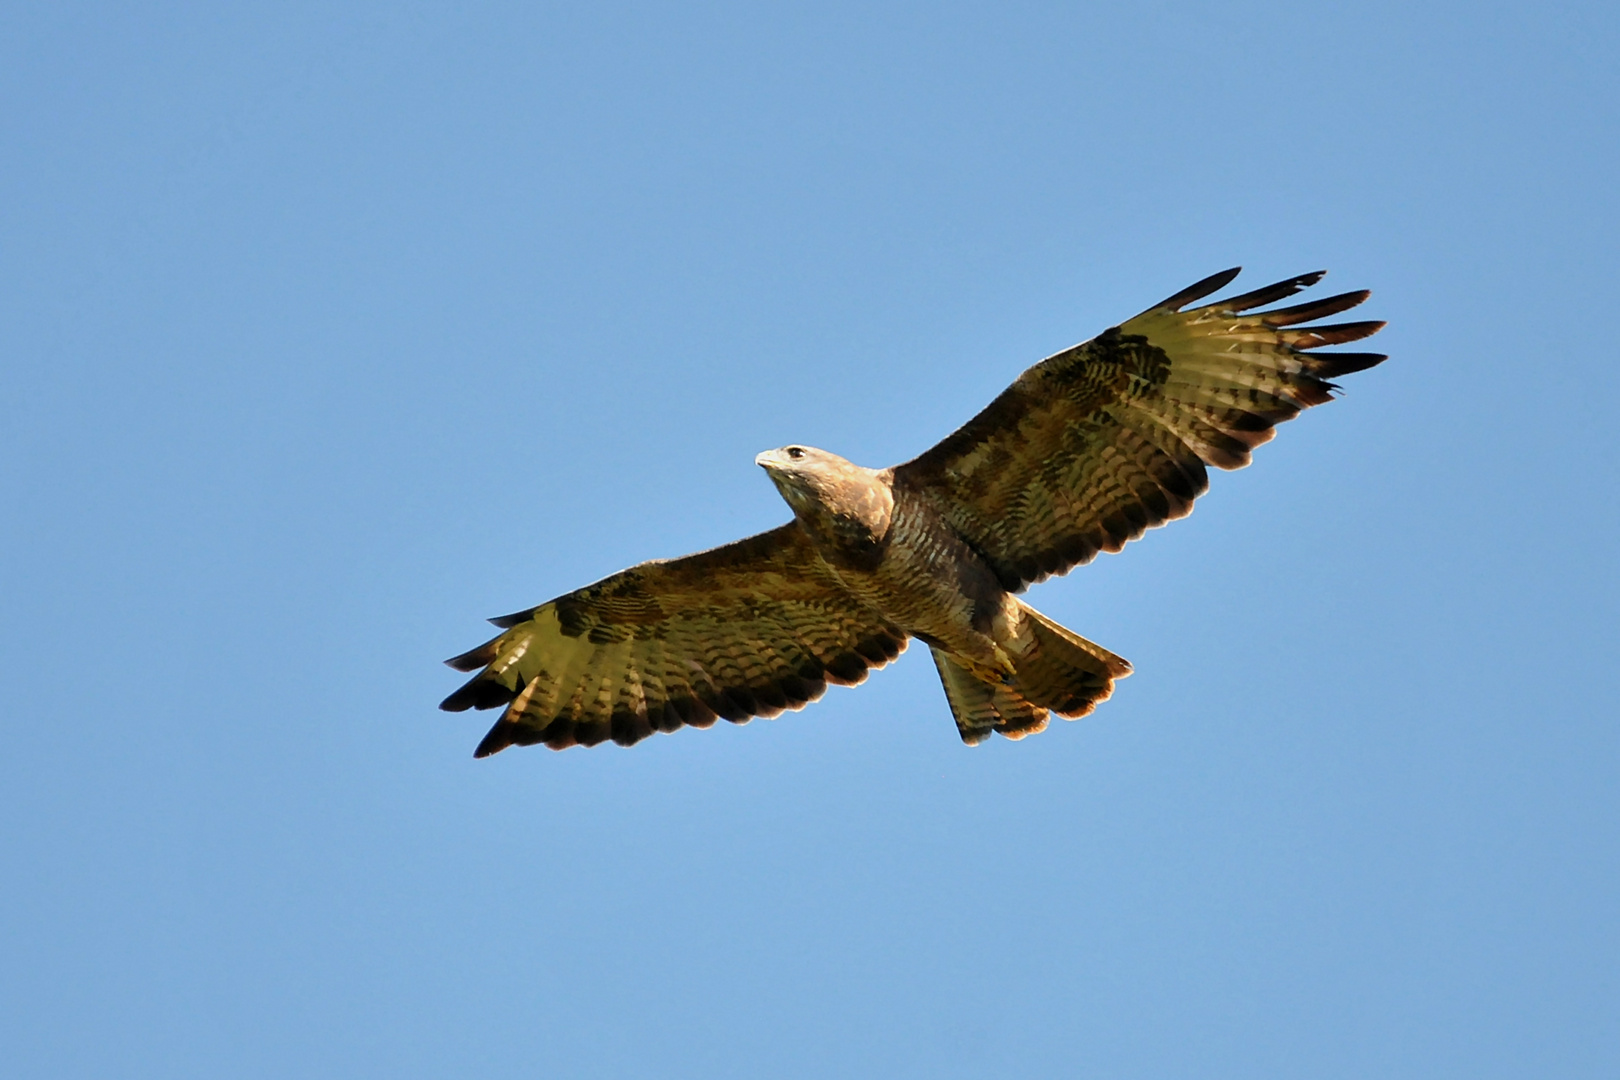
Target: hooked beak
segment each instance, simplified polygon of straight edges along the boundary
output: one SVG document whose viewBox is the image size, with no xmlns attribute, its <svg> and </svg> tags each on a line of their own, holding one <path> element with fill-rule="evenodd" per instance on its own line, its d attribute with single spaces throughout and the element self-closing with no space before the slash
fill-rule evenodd
<svg viewBox="0 0 1620 1080">
<path fill-rule="evenodd" d="M 755 463 L 768 471 L 783 467 L 787 461 L 780 450 L 768 450 L 757 454 Z"/>
</svg>

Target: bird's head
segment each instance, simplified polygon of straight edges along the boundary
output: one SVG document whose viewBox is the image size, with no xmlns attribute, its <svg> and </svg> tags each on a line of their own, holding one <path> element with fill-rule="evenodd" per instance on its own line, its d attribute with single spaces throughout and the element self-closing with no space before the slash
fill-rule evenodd
<svg viewBox="0 0 1620 1080">
<path fill-rule="evenodd" d="M 821 502 L 827 490 L 859 467 L 841 457 L 813 447 L 798 445 L 790 445 L 759 453 L 755 462 L 763 468 L 786 500 L 797 509 L 807 501 Z"/>
<path fill-rule="evenodd" d="M 764 468 L 780 493 L 801 520 L 808 521 L 830 517 L 859 521 L 869 532 L 880 533 L 886 529 L 893 501 L 888 484 L 880 478 L 884 475 L 857 465 L 835 454 L 812 447 L 796 444 L 763 452 L 756 457 L 756 463 Z"/>
</svg>

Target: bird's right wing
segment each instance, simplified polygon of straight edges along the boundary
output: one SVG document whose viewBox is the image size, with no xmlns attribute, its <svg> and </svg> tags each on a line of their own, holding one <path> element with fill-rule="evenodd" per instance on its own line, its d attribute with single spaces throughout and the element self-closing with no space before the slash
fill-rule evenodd
<svg viewBox="0 0 1620 1080">
<path fill-rule="evenodd" d="M 990 564 L 1005 587 L 1012 591 L 1090 560 L 1100 551 L 1116 551 L 1149 528 L 1185 515 L 1207 486 L 1206 464 L 1232 470 L 1248 463 L 1251 449 L 1273 437 L 1275 425 L 1331 398 L 1335 377 L 1375 365 L 1386 357 L 1378 354 L 1316 352 L 1316 348 L 1363 339 L 1384 326 L 1380 321 L 1302 327 L 1297 325 L 1353 308 L 1369 295 L 1363 290 L 1272 311 L 1252 311 L 1316 283 L 1322 273 L 1305 274 L 1234 298 L 1181 310 L 1232 281 L 1236 269 L 1209 277 L 1092 340 L 1063 351 L 1030 368 L 980 414 L 924 454 L 894 469 L 894 484 L 927 499 Z"/>
<path fill-rule="evenodd" d="M 440 705 L 448 711 L 505 706 L 505 712 L 475 751 L 480 758 L 510 746 L 543 743 L 555 749 L 607 741 L 629 745 L 654 732 L 712 725 L 718 716 L 737 722 L 799 708 L 821 696 L 828 682 L 853 686 L 905 648 L 906 634 L 847 593 L 822 563 L 801 527 L 792 522 L 768 532 L 685 558 L 643 563 L 532 609 L 493 621 L 508 630 L 480 647 L 447 662 L 460 671 L 483 670 Z"/>
</svg>

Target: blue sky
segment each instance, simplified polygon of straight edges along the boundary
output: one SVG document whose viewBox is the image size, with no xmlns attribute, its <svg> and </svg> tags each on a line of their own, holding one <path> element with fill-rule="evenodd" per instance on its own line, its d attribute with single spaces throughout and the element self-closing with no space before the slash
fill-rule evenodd
<svg viewBox="0 0 1620 1080">
<path fill-rule="evenodd" d="M 1600 4 L 1164 4 L 1006 5 L 12 5 L 0 14 L 0 571 L 6 700 L 0 773 L 0 1046 L 16 1076 L 1142 1077 L 1611 1076 L 1620 1053 L 1617 863 L 1615 345 L 1620 18 Z M 1172 526 L 1030 594 L 1037 607 L 1135 662 L 1137 672 L 1094 717 L 1020 742 L 962 748 L 925 650 L 797 715 L 593 750 L 469 756 L 490 718 L 434 710 L 458 680 L 438 661 L 483 640 L 483 622 L 643 560 L 706 548 L 786 520 L 754 453 L 802 440 L 875 466 L 910 458 L 966 419 L 1025 367 L 1213 271 L 1241 262 L 1248 286 L 1326 266 L 1332 290 L 1370 287 L 1388 361 L 1294 424 Z"/>
</svg>

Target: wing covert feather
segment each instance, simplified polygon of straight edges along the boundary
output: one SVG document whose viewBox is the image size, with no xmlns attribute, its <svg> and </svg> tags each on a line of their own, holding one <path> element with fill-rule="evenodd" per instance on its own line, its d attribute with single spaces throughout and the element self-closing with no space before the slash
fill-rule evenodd
<svg viewBox="0 0 1620 1080">
<path fill-rule="evenodd" d="M 447 663 L 463 671 L 483 670 L 441 704 L 447 711 L 505 706 L 505 711 L 475 752 L 481 758 L 509 746 L 542 743 L 555 749 L 612 741 L 627 746 L 657 731 L 670 732 L 682 726 L 709 727 L 720 717 L 740 724 L 753 716 L 774 717 L 820 698 L 829 682 L 853 685 L 904 650 L 906 634 L 850 595 L 829 572 L 798 525 L 791 522 L 770 532 L 680 559 L 643 563 L 529 610 L 495 620 L 506 632 Z"/>
<path fill-rule="evenodd" d="M 895 482 L 931 500 L 964 539 L 989 561 L 1005 587 L 1014 591 L 1088 561 L 1100 551 L 1116 552 L 1145 531 L 1190 513 L 1194 499 L 1208 487 L 1206 465 L 1235 470 L 1249 463 L 1251 450 L 1272 438 L 1275 426 L 1332 397 L 1331 378 L 1376 365 L 1383 355 L 1306 351 L 1366 338 L 1385 324 L 1371 321 L 1282 329 L 1354 308 L 1370 294 L 1361 290 L 1269 312 L 1254 310 L 1318 282 L 1321 272 L 1296 277 L 1223 301 L 1180 310 L 1228 284 L 1238 273 L 1233 270 L 1211 276 L 1092 340 L 1062 351 L 1030 368 L 978 415 L 923 455 L 894 469 Z"/>
</svg>

